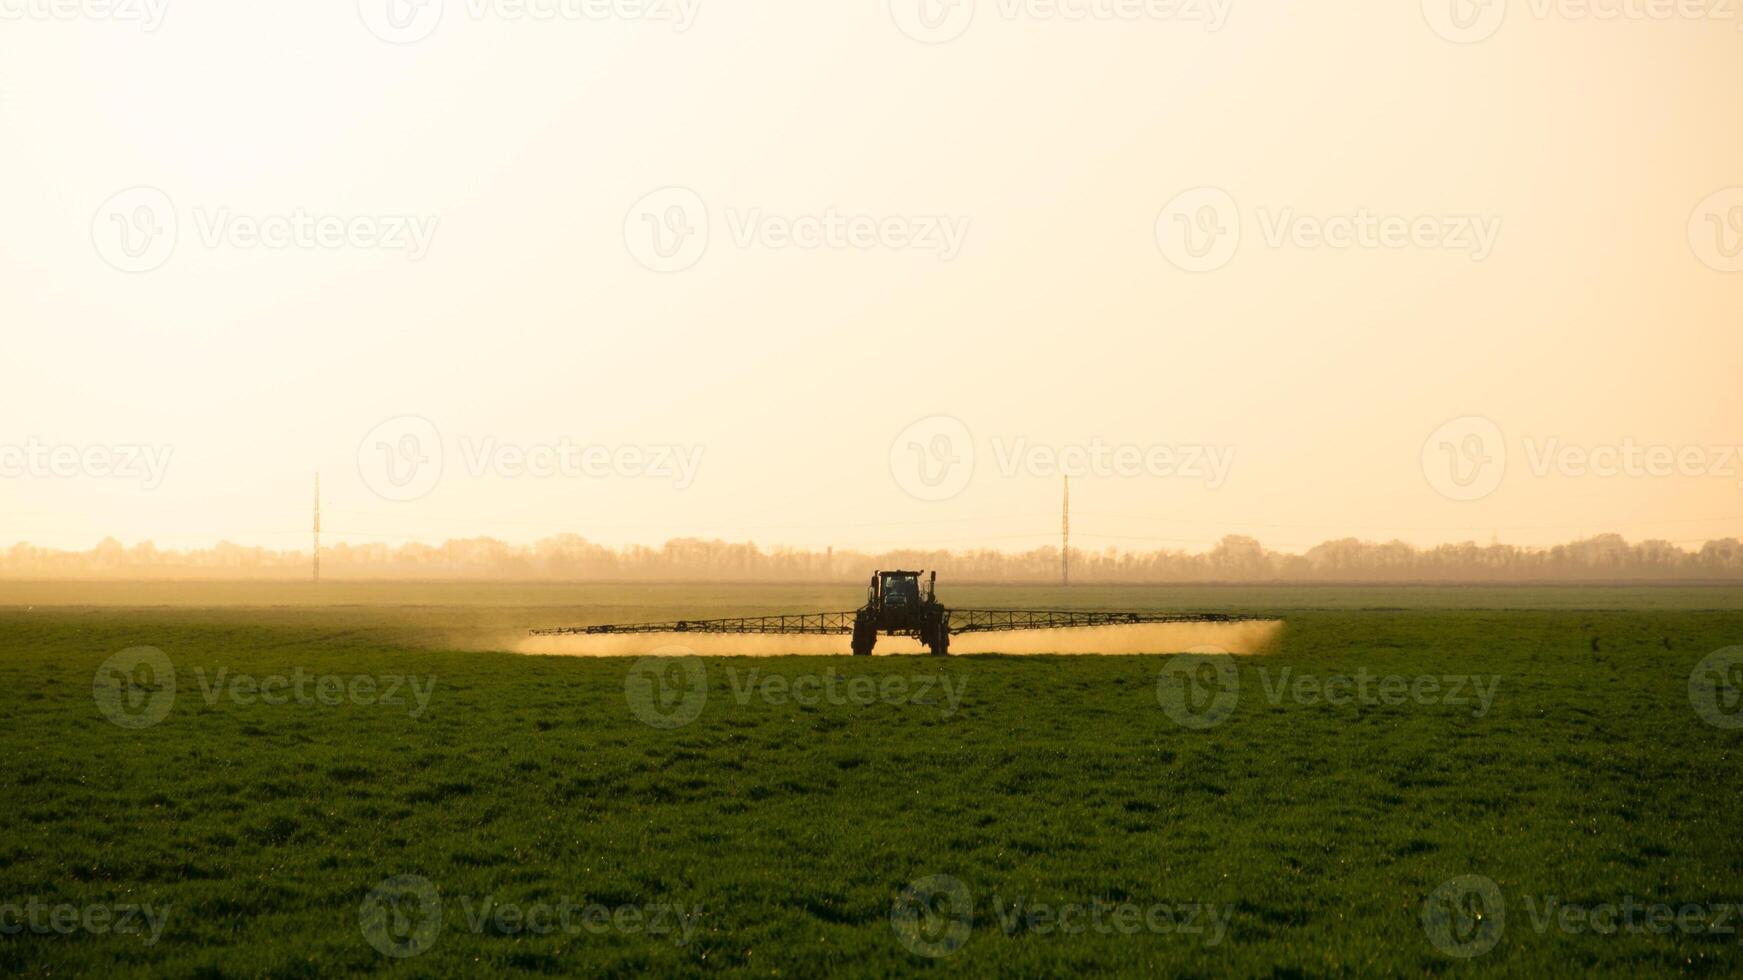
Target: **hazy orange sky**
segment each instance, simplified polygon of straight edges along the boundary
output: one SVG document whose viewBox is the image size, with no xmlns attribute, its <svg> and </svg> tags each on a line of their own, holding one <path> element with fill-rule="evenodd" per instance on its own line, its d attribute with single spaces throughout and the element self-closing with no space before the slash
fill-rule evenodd
<svg viewBox="0 0 1743 980">
<path fill-rule="evenodd" d="M 1716 2 L 1700 18 L 1626 0 L 1338 3 L 876 0 L 858 4 L 436 0 L 274 5 L 194 0 L 0 0 L 0 305 L 8 362 L 0 397 L 0 542 L 87 548 L 105 534 L 178 548 L 229 540 L 306 547 L 313 473 L 323 472 L 328 540 L 431 540 L 482 533 L 519 542 L 569 530 L 612 545 L 694 534 L 793 545 L 1028 547 L 1057 541 L 1060 453 L 1071 466 L 1076 545 L 1199 549 L 1232 532 L 1290 550 L 1338 536 L 1549 543 L 1602 531 L 1687 542 L 1743 534 L 1743 129 L 1743 16 Z"/>
</svg>

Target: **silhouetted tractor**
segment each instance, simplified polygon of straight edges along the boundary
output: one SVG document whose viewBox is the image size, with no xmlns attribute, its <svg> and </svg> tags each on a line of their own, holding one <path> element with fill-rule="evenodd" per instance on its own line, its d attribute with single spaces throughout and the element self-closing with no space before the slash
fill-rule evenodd
<svg viewBox="0 0 1743 980">
<path fill-rule="evenodd" d="M 948 655 L 950 635 L 950 612 L 937 601 L 935 594 L 936 571 L 922 584 L 920 571 L 877 571 L 871 578 L 866 605 L 856 612 L 853 627 L 851 649 L 854 656 L 867 656 L 872 653 L 878 634 L 915 637 L 934 655 Z"/>
<path fill-rule="evenodd" d="M 871 578 L 866 605 L 854 611 L 636 624 L 549 628 L 531 630 L 534 636 L 660 633 L 851 635 L 851 652 L 857 656 L 871 655 L 878 635 L 914 637 L 936 655 L 947 655 L 952 634 L 1111 626 L 1154 623 L 1230 623 L 1251 618 L 1217 613 L 1177 613 L 947 609 L 935 595 L 936 572 L 930 573 L 922 584 L 921 571 L 876 571 Z"/>
</svg>

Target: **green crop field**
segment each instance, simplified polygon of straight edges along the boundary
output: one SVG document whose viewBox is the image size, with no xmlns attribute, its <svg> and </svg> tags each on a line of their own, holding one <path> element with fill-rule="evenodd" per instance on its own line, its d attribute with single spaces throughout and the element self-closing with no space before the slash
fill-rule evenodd
<svg viewBox="0 0 1743 980">
<path fill-rule="evenodd" d="M 1738 821 L 1743 749 L 1743 596 L 1707 588 L 1010 588 L 940 588 L 954 605 L 1233 610 L 1283 620 L 1261 651 L 1224 657 L 1213 642 L 1134 655 L 540 657 L 517 652 L 527 626 L 853 608 L 861 590 L 835 587 L 328 585 L 0 584 L 0 795 L 10 812 L 0 847 L 0 970 L 14 974 L 224 976 L 640 974 L 1068 976 L 1091 970 L 1170 975 L 1743 974 L 1743 838 Z"/>
</svg>

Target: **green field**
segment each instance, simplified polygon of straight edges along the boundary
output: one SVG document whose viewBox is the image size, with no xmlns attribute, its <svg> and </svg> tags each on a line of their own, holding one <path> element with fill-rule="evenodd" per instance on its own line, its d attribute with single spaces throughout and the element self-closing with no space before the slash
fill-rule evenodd
<svg viewBox="0 0 1743 980">
<path fill-rule="evenodd" d="M 712 657 L 658 660 L 506 654 L 528 626 L 854 607 L 858 588 L 697 586 L 234 585 L 0 583 L 0 793 L 11 813 L 0 847 L 0 971 L 38 975 L 306 976 L 512 973 L 822 975 L 1073 975 L 1094 970 L 1170 975 L 1743 974 L 1740 692 L 1743 596 L 1709 588 L 1029 588 L 940 589 L 954 605 L 1232 610 L 1284 619 L 1270 652 L 1251 656 Z M 173 666 L 173 686 L 144 653 L 101 664 L 138 647 L 156 648 Z"/>
</svg>

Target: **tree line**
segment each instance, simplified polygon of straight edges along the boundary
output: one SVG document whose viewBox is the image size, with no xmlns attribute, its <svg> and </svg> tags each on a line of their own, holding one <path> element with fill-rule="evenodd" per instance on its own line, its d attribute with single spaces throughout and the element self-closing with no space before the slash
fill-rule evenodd
<svg viewBox="0 0 1743 980">
<path fill-rule="evenodd" d="M 907 549 L 879 552 L 778 547 L 691 538 L 674 539 L 660 546 L 606 547 L 570 533 L 523 545 L 482 537 L 451 540 L 438 545 L 335 544 L 321 551 L 322 575 L 337 578 L 418 578 L 589 581 L 858 582 L 878 568 L 936 569 L 942 577 L 959 582 L 1055 583 L 1061 578 L 1060 550 L 1053 546 L 1024 551 Z M 1630 543 L 1619 535 L 1603 534 L 1551 547 L 1464 543 L 1419 548 L 1400 541 L 1374 542 L 1348 538 L 1325 542 L 1300 554 L 1269 550 L 1252 537 L 1230 535 L 1205 552 L 1072 549 L 1070 563 L 1073 583 L 1303 582 L 1468 582 L 1743 581 L 1743 538 L 1715 539 L 1692 551 L 1661 539 Z M 19 544 L 0 552 L 0 576 L 15 578 L 297 578 L 309 576 L 313 558 L 308 550 L 280 550 L 223 542 L 209 548 L 168 551 L 148 541 L 129 546 L 109 537 L 89 551 L 56 550 Z"/>
</svg>

